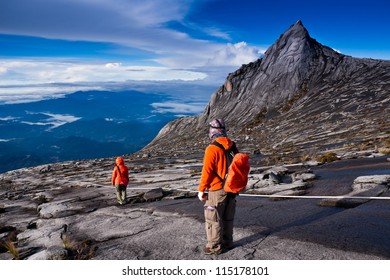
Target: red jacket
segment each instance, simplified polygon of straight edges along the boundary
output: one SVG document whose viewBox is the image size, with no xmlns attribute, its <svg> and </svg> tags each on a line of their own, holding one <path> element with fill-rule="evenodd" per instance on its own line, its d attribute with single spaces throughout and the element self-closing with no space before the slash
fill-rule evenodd
<svg viewBox="0 0 390 280">
<path fill-rule="evenodd" d="M 202 173 L 198 190 L 204 192 L 206 189 L 214 191 L 222 188 L 222 183 L 220 179 L 216 176 L 215 171 L 220 176 L 224 176 L 226 172 L 226 157 L 224 151 L 220 148 L 214 145 L 210 145 L 206 148 L 205 152 L 203 164 Z M 223 145 L 225 149 L 229 149 L 234 144 L 229 138 L 225 137 L 219 137 L 214 140 Z"/>
<path fill-rule="evenodd" d="M 129 181 L 128 174 L 128 168 L 124 165 L 124 161 L 122 157 L 118 157 L 116 160 L 116 165 L 114 168 L 112 175 L 112 184 L 113 186 L 123 184 L 127 186 Z M 119 171 L 120 169 L 120 173 Z"/>
</svg>

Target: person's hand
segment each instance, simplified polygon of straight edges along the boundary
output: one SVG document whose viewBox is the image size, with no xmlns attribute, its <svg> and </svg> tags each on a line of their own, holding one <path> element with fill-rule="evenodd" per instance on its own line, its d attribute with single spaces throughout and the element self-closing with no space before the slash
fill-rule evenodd
<svg viewBox="0 0 390 280">
<path fill-rule="evenodd" d="M 199 191 L 198 193 L 198 197 L 201 202 L 202 200 L 202 202 L 206 200 L 205 195 L 204 197 L 204 192 Z"/>
</svg>

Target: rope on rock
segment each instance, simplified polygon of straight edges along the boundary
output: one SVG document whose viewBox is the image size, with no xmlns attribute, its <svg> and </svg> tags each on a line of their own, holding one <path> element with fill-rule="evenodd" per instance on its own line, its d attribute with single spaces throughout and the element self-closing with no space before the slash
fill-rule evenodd
<svg viewBox="0 0 390 280">
<path fill-rule="evenodd" d="M 352 199 L 385 200 L 390 200 L 390 197 L 377 197 L 355 196 L 308 196 L 286 195 L 278 195 L 272 194 L 268 195 L 264 194 L 252 194 L 240 193 L 239 196 L 246 197 L 253 197 L 274 198 L 285 198 L 306 199 Z M 170 188 L 167 190 L 172 190 L 197 193 L 198 191 L 186 189 L 174 188 Z M 148 187 L 150 188 L 144 187 L 145 188 L 140 187 L 134 188 L 130 187 L 129 190 L 148 190 L 157 189 L 154 187 L 155 188 Z"/>
<path fill-rule="evenodd" d="M 304 196 L 284 195 L 270 195 L 252 194 L 239 194 L 239 196 L 251 196 L 258 197 L 277 198 L 289 198 L 308 199 L 367 199 L 386 200 L 390 200 L 390 197 L 376 197 L 356 196 Z"/>
</svg>

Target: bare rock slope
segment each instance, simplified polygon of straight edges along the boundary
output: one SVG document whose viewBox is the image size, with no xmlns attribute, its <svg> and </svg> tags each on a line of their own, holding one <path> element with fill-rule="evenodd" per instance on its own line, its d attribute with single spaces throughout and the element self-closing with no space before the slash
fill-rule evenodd
<svg viewBox="0 0 390 280">
<path fill-rule="evenodd" d="M 299 21 L 293 25 L 266 51 L 265 56 L 252 63 L 245 65 L 227 77 L 225 83 L 212 96 L 204 112 L 198 116 L 181 118 L 169 123 L 146 148 L 145 152 L 158 154 L 165 153 L 179 152 L 198 151 L 204 147 L 208 122 L 215 118 L 223 117 L 228 125 L 230 136 L 237 140 L 247 152 L 261 151 L 265 153 L 283 152 L 297 155 L 307 153 L 322 153 L 330 148 L 357 147 L 361 145 L 382 145 L 383 141 L 389 140 L 390 126 L 388 119 L 390 112 L 390 61 L 355 58 L 341 54 L 311 38 L 302 23 Z"/>
<path fill-rule="evenodd" d="M 134 157 L 126 157 L 131 179 L 128 189 L 129 204 L 118 205 L 110 179 L 114 159 L 105 159 L 58 163 L 52 165 L 27 168 L 8 172 L 0 175 L 0 259 L 24 259 L 28 260 L 45 259 L 218 259 L 388 259 L 390 247 L 388 236 L 390 232 L 390 200 L 371 200 L 371 196 L 389 198 L 390 176 L 390 162 L 384 157 L 349 160 L 309 168 L 306 164 L 286 166 L 259 166 L 253 165 L 246 193 L 238 197 L 234 235 L 235 247 L 219 256 L 205 256 L 202 251 L 206 239 L 204 227 L 203 205 L 196 197 L 202 163 L 201 158 L 184 159 L 179 157 L 138 159 Z M 293 199 L 279 198 L 291 195 L 304 198 L 313 195 L 343 195 L 368 197 L 363 199 Z"/>
</svg>

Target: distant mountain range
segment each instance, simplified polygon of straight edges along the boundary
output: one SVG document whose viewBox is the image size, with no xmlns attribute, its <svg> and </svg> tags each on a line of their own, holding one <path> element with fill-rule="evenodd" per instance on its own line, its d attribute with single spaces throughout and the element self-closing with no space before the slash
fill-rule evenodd
<svg viewBox="0 0 390 280">
<path fill-rule="evenodd" d="M 162 147 L 173 147 L 165 149 L 166 154 L 176 153 L 201 152 L 208 143 L 207 134 L 208 123 L 215 118 L 225 118 L 229 135 L 238 142 L 240 147 L 251 153 L 262 153 L 279 157 L 285 155 L 290 158 L 312 153 L 323 153 L 330 150 L 346 148 L 352 150 L 363 146 L 377 148 L 382 146 L 390 148 L 390 61 L 355 58 L 341 54 L 332 49 L 321 44 L 311 37 L 300 20 L 285 31 L 273 45 L 269 47 L 264 56 L 256 61 L 243 66 L 227 76 L 225 83 L 213 94 L 203 113 L 195 116 L 176 119 L 164 127 L 159 134 L 143 151 L 161 155 Z"/>
<path fill-rule="evenodd" d="M 63 98 L 53 99 L 30 103 L 0 105 L 0 173 L 13 169 L 46 163 L 70 160 L 75 160 L 105 157 L 132 153 L 140 149 L 152 140 L 164 125 L 177 117 L 175 113 L 167 111 L 159 112 L 157 107 L 152 104 L 164 104 L 170 98 L 163 94 L 128 91 L 113 92 L 103 91 L 86 91 L 67 95 Z"/>
</svg>

